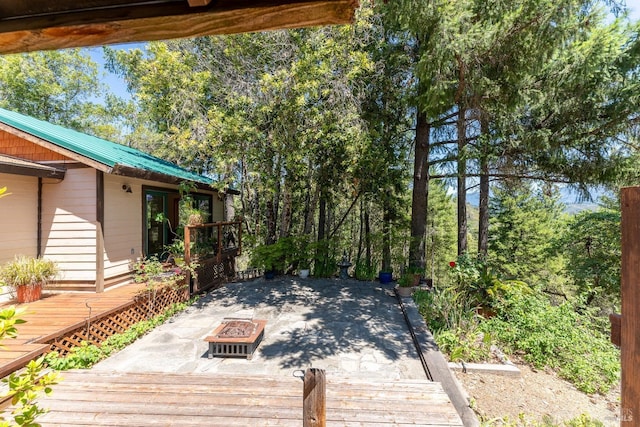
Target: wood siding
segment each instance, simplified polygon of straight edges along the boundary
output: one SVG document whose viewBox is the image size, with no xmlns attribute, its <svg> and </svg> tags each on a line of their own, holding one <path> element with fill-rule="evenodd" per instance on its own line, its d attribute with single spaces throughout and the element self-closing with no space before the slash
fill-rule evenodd
<svg viewBox="0 0 640 427">
<path fill-rule="evenodd" d="M 61 273 L 58 279 L 62 283 L 79 282 L 95 284 L 96 274 L 96 175 L 95 169 L 69 169 L 63 182 L 53 184 L 44 182 L 42 193 L 42 252 L 44 256 L 58 263 Z"/>
<path fill-rule="evenodd" d="M 210 193 L 204 192 L 206 194 L 212 194 L 212 198 L 213 206 L 212 204 L 213 215 L 212 222 L 217 222 L 226 221 L 227 219 L 225 216 L 225 204 L 224 200 L 219 200 L 217 192 Z"/>
<path fill-rule="evenodd" d="M 0 174 L 0 188 L 6 186 L 10 195 L 0 199 L 0 216 L 4 230 L 0 243 L 0 265 L 13 259 L 15 255 L 37 256 L 37 207 L 38 179 L 34 177 Z"/>
<path fill-rule="evenodd" d="M 23 139 L 17 136 L 2 130 L 0 130 L 0 153 L 19 158 L 32 161 L 69 161 L 70 159 L 60 154 L 37 145 Z"/>
<path fill-rule="evenodd" d="M 103 226 L 105 243 L 104 256 L 105 281 L 121 275 L 126 274 L 130 271 L 130 264 L 142 256 L 142 181 L 119 176 L 105 175 L 104 186 L 104 222 Z M 122 185 L 129 185 L 132 193 L 127 193 L 122 189 Z"/>
</svg>

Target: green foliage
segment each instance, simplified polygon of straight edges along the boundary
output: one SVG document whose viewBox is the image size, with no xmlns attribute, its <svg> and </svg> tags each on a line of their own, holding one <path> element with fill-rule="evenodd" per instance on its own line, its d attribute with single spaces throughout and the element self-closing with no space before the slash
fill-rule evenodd
<svg viewBox="0 0 640 427">
<path fill-rule="evenodd" d="M 504 298 L 506 295 L 516 293 L 526 293 L 530 292 L 529 286 L 525 282 L 514 280 L 502 280 L 495 275 L 483 260 L 471 257 L 469 254 L 463 254 L 457 258 L 456 262 L 449 263 L 450 269 L 450 274 L 454 277 L 452 286 L 456 293 L 460 293 L 470 306 L 480 308 L 492 308 L 494 304 Z"/>
<path fill-rule="evenodd" d="M 482 422 L 480 426 L 487 427 L 499 426 L 502 427 L 518 427 L 522 426 L 531 427 L 604 427 L 605 425 L 600 421 L 593 419 L 588 415 L 584 413 L 576 417 L 559 424 L 555 422 L 551 416 L 547 415 L 543 416 L 541 421 L 532 420 L 526 414 L 521 413 L 516 420 L 512 420 L 507 417 L 497 420 L 493 420 Z"/>
<path fill-rule="evenodd" d="M 427 276 L 432 278 L 435 284 L 444 284 L 449 273 L 448 261 L 455 258 L 457 249 L 456 242 L 455 202 L 451 196 L 447 194 L 447 190 L 443 181 L 431 181 L 429 187 L 429 193 L 427 217 L 427 222 L 426 267 L 425 271 Z"/>
<path fill-rule="evenodd" d="M 331 277 L 337 272 L 337 264 L 339 261 L 337 254 L 338 253 L 337 246 L 337 242 L 327 239 L 314 243 L 315 252 L 314 263 L 314 275 L 318 277 Z"/>
<path fill-rule="evenodd" d="M 409 287 L 414 286 L 414 279 L 412 274 L 403 274 L 397 281 L 398 286 L 403 287 Z"/>
<path fill-rule="evenodd" d="M 525 279 L 531 283 L 554 281 L 561 267 L 552 260 L 553 239 L 563 231 L 562 206 L 559 202 L 557 191 L 551 188 L 540 191 L 532 191 L 529 187 L 524 186 L 506 187 L 494 190 L 495 195 L 490 204 L 491 215 L 489 244 L 490 254 L 486 263 L 500 276 L 512 279 Z"/>
<path fill-rule="evenodd" d="M 490 356 L 491 336 L 479 329 L 479 321 L 475 320 L 462 325 L 453 330 L 447 330 L 441 332 L 435 336 L 436 342 L 441 350 L 449 355 L 449 359 L 454 362 L 460 361 L 471 362 L 484 361 L 488 360 Z"/>
<path fill-rule="evenodd" d="M 37 405 L 37 398 L 42 393 L 48 394 L 52 392 L 51 385 L 56 384 L 58 379 L 56 373 L 48 373 L 42 374 L 44 357 L 30 361 L 22 371 L 12 373 L 1 381 L 9 386 L 5 396 L 11 396 L 11 402 L 15 407 L 11 414 L 13 418 L 13 424 L 5 419 L 4 415 L 0 415 L 0 427 L 19 426 L 34 427 L 39 425 L 35 422 L 37 417 L 45 413 L 47 410 Z M 17 333 L 15 325 L 25 323 L 25 321 L 15 317 L 24 311 L 20 309 L 16 310 L 12 305 L 11 307 L 0 310 L 0 350 L 2 347 L 1 342 L 6 338 L 17 338 Z"/>
<path fill-rule="evenodd" d="M 491 336 L 479 328 L 482 319 L 477 313 L 475 307 L 471 305 L 462 292 L 456 291 L 454 287 L 436 287 L 429 291 L 415 291 L 414 298 L 421 314 L 425 319 L 440 349 L 449 355 L 450 360 L 471 362 L 487 360 L 490 352 Z"/>
<path fill-rule="evenodd" d="M 287 256 L 290 256 L 294 251 L 294 247 L 290 239 L 279 239 L 276 243 L 269 245 L 259 245 L 252 250 L 250 260 L 250 264 L 263 269 L 266 271 L 284 272 L 287 262 Z"/>
<path fill-rule="evenodd" d="M 367 265 L 366 261 L 362 260 L 364 261 L 356 262 L 354 271 L 355 277 L 357 280 L 371 281 L 375 279 L 378 273 L 378 268 L 374 265 Z"/>
<path fill-rule="evenodd" d="M 91 58 L 87 50 L 75 49 L 67 49 L 0 56 L 0 107 L 91 134 L 117 139 L 121 137 L 121 129 L 115 122 L 131 111 L 127 103 L 110 94 L 106 96 L 104 103 L 94 102 L 95 98 L 100 98 L 105 92 L 105 86 L 99 82 L 98 66 Z"/>
<path fill-rule="evenodd" d="M 23 285 L 34 285 L 40 283 L 44 286 L 58 273 L 57 265 L 52 261 L 47 259 L 24 256 L 16 256 L 13 261 L 8 262 L 4 266 L 0 267 L 0 283 L 8 286 L 15 287 Z"/>
<path fill-rule="evenodd" d="M 13 420 L 17 426 L 34 427 L 40 425 L 35 422 L 36 418 L 48 411 L 37 404 L 37 399 L 41 393 L 50 394 L 52 390 L 51 386 L 57 384 L 58 377 L 55 372 L 42 373 L 44 366 L 44 357 L 40 357 L 39 359 L 30 361 L 22 371 L 18 373 L 14 372 L 2 381 L 8 385 L 11 398 L 11 402 L 16 408 L 12 411 Z M 0 425 L 11 425 L 5 420 L 0 418 Z"/>
<path fill-rule="evenodd" d="M 606 427 L 603 423 L 597 420 L 593 419 L 587 414 L 581 414 L 581 415 L 568 421 L 564 423 L 567 427 Z"/>
<path fill-rule="evenodd" d="M 609 341 L 608 335 L 594 317 L 588 312 L 580 314 L 575 305 L 568 302 L 553 307 L 543 295 L 537 293 L 523 294 L 513 293 L 496 305 L 497 316 L 481 323 L 481 330 L 490 334 L 510 351 L 520 353 L 526 361 L 539 368 L 547 366 L 556 369 L 561 377 L 575 384 L 578 389 L 587 393 L 606 393 L 619 379 L 619 352 Z"/>
<path fill-rule="evenodd" d="M 0 310 L 0 350 L 2 347 L 1 342 L 7 338 L 17 338 L 17 330 L 14 325 L 26 323 L 24 320 L 17 317 L 24 312 L 24 308 L 16 309 L 14 305 Z"/>
<path fill-rule="evenodd" d="M 138 260 L 131 266 L 134 273 L 134 281 L 137 283 L 145 283 L 160 279 L 166 271 L 165 265 L 156 256 L 152 256 L 145 259 Z"/>
<path fill-rule="evenodd" d="M 621 254 L 620 231 L 620 210 L 601 208 L 597 211 L 586 211 L 576 214 L 568 223 L 566 232 L 556 238 L 556 250 L 566 258 L 566 273 L 576 289 L 578 295 L 583 297 L 587 306 L 599 301 L 600 307 L 608 303 L 614 306 L 618 305 L 620 300 L 620 264 Z"/>
</svg>

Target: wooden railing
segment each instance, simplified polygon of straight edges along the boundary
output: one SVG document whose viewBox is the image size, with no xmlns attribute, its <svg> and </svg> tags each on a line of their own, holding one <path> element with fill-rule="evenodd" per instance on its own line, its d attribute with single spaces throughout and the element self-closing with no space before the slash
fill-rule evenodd
<svg viewBox="0 0 640 427">
<path fill-rule="evenodd" d="M 235 274 L 235 257 L 241 254 L 242 244 L 242 220 L 236 221 L 220 222 L 189 226 L 185 226 L 184 232 L 185 262 L 189 265 L 199 265 L 196 269 L 197 275 L 193 280 L 192 293 L 212 288 L 234 278 Z"/>
</svg>

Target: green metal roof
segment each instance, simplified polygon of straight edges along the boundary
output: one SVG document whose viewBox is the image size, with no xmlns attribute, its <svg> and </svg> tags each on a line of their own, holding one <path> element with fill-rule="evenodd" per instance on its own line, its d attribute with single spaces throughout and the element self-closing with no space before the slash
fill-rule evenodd
<svg viewBox="0 0 640 427">
<path fill-rule="evenodd" d="M 112 168 L 117 165 L 121 165 L 174 177 L 181 179 L 207 184 L 211 183 L 212 179 L 189 171 L 172 163 L 132 148 L 37 119 L 0 108 L 0 122 L 32 135 L 87 158 Z"/>
</svg>

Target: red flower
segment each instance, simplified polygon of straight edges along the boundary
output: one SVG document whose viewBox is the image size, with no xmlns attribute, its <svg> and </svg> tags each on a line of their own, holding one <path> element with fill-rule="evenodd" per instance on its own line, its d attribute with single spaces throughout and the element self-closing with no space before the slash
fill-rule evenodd
<svg viewBox="0 0 640 427">
<path fill-rule="evenodd" d="M 456 263 L 454 261 L 450 261 L 452 262 L 449 262 L 449 266 L 452 268 L 455 268 L 456 267 Z"/>
</svg>

